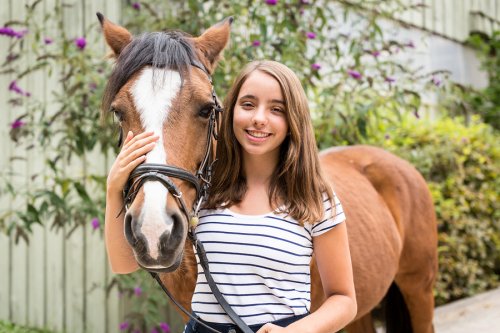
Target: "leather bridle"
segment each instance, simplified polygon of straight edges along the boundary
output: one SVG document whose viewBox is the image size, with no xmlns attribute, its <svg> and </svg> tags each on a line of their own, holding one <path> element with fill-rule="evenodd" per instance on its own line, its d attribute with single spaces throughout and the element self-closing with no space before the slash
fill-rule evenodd
<svg viewBox="0 0 500 333">
<path fill-rule="evenodd" d="M 134 200 L 142 186 L 148 181 L 158 181 L 165 186 L 178 202 L 189 223 L 188 236 L 195 248 L 208 283 L 215 297 L 231 319 L 244 333 L 249 333 L 253 332 L 233 310 L 221 294 L 210 273 L 208 262 L 203 245 L 197 238 L 194 230 L 198 222 L 198 214 L 203 202 L 207 197 L 212 175 L 212 168 L 215 161 L 213 151 L 213 140 L 218 140 L 219 128 L 219 115 L 223 110 L 216 95 L 211 75 L 203 64 L 195 60 L 190 64 L 200 69 L 206 74 L 211 84 L 214 106 L 210 114 L 207 135 L 207 143 L 204 157 L 195 175 L 184 169 L 175 166 L 149 163 L 142 164 L 135 168 L 130 175 L 127 183 L 123 190 L 124 205 L 119 215 L 128 209 Z M 185 202 L 181 191 L 169 177 L 180 179 L 189 182 L 196 190 L 196 197 L 193 207 L 190 211 Z M 177 302 L 162 282 L 158 274 L 154 272 L 149 272 L 172 301 L 183 312 L 201 325 L 213 332 L 220 333 L 195 317 Z"/>
</svg>

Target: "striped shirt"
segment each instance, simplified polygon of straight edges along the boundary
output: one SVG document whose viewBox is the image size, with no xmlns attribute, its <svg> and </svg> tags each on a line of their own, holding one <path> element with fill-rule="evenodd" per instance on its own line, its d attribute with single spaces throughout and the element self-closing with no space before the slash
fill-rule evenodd
<svg viewBox="0 0 500 333">
<path fill-rule="evenodd" d="M 233 309 L 248 325 L 265 323 L 294 315 L 306 314 L 310 308 L 310 263 L 313 250 L 313 238 L 324 233 L 346 219 L 338 197 L 334 196 L 335 209 L 332 208 L 329 200 L 325 200 L 325 219 L 313 225 L 309 224 L 302 226 L 295 220 L 285 214 L 270 213 L 261 215 L 244 215 L 233 212 L 229 209 L 202 210 L 199 223 L 196 229 L 197 236 L 205 247 L 211 273 L 219 289 Z M 192 300 L 192 309 L 204 321 L 219 323 L 233 323 L 213 296 L 198 260 L 198 274 L 196 286 Z"/>
</svg>

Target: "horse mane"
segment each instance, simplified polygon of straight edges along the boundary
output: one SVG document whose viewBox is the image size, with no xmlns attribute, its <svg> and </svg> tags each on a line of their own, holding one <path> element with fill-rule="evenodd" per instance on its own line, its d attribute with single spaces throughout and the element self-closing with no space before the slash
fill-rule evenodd
<svg viewBox="0 0 500 333">
<path fill-rule="evenodd" d="M 192 44 L 188 39 L 189 35 L 179 31 L 166 31 L 162 32 L 154 32 L 144 33 L 134 38 L 123 50 L 118 57 L 105 89 L 101 111 L 105 117 L 117 93 L 135 73 L 145 66 L 151 66 L 155 69 L 168 68 L 179 72 L 183 81 L 185 73 L 189 73 L 190 64 L 197 59 L 196 52 Z"/>
</svg>

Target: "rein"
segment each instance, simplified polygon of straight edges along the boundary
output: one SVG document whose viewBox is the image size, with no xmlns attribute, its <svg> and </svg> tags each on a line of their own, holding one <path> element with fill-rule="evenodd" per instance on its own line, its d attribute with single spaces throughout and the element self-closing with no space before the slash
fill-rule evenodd
<svg viewBox="0 0 500 333">
<path fill-rule="evenodd" d="M 211 76 L 206 68 L 196 60 L 190 64 L 200 69 L 207 75 L 212 87 L 212 96 L 215 107 L 211 110 L 207 134 L 207 145 L 205 155 L 195 175 L 184 169 L 174 166 L 160 164 L 146 163 L 140 165 L 133 170 L 123 191 L 124 205 L 118 216 L 129 208 L 144 183 L 148 181 L 158 181 L 163 184 L 178 202 L 189 223 L 188 237 L 195 247 L 199 260 L 210 288 L 218 302 L 233 322 L 244 333 L 254 333 L 234 311 L 219 290 L 210 273 L 208 261 L 203 245 L 196 237 L 195 230 L 198 223 L 198 215 L 201 205 L 207 196 L 211 181 L 213 163 L 215 162 L 213 154 L 212 139 L 217 140 L 219 131 L 219 115 L 223 110 L 216 95 Z M 196 190 L 196 199 L 192 210 L 188 210 L 182 193 L 169 177 L 177 178 L 189 182 Z M 201 325 L 215 333 L 221 333 L 194 316 L 177 302 L 162 282 L 158 274 L 154 272 L 149 272 L 158 283 L 165 293 L 180 310 Z"/>
</svg>

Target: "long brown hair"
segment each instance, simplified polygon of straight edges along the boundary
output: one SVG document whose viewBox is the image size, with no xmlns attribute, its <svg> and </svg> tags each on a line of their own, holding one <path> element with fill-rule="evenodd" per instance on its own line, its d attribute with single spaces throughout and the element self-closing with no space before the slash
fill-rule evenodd
<svg viewBox="0 0 500 333">
<path fill-rule="evenodd" d="M 243 172 L 241 147 L 236 138 L 233 129 L 233 113 L 241 87 L 253 71 L 260 71 L 273 77 L 279 83 L 284 99 L 288 124 L 290 133 L 280 147 L 280 156 L 278 164 L 272 176 L 269 191 L 270 206 L 273 210 L 286 213 L 301 223 L 315 223 L 322 220 L 324 216 L 323 194 L 326 194 L 331 202 L 333 197 L 331 188 L 324 179 L 320 167 L 318 155 L 307 99 L 304 91 L 298 78 L 293 71 L 283 64 L 273 61 L 255 61 L 248 64 L 235 80 L 224 101 L 225 110 L 222 116 L 220 134 L 216 152 L 217 160 L 214 169 L 211 188 L 206 207 L 228 207 L 241 202 L 247 189 L 245 176 Z"/>
</svg>

